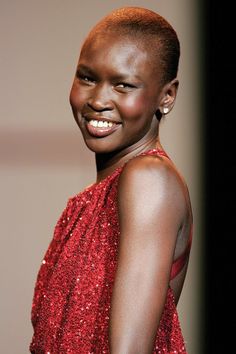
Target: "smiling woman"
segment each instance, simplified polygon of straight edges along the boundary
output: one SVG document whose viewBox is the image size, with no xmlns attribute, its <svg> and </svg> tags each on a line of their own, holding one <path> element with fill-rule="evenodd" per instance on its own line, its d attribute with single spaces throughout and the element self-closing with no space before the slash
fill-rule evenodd
<svg viewBox="0 0 236 354">
<path fill-rule="evenodd" d="M 187 270 L 192 237 L 192 212 L 188 189 L 184 180 L 160 143 L 159 128 L 160 118 L 174 107 L 178 86 L 177 74 L 179 55 L 179 42 L 175 31 L 167 21 L 157 14 L 147 9 L 126 7 L 114 11 L 102 20 L 89 34 L 83 45 L 70 95 L 70 101 L 74 117 L 81 131 L 87 147 L 96 154 L 97 179 L 94 184 L 70 199 L 56 226 L 54 235 L 39 272 L 34 295 L 32 314 L 34 334 L 30 347 L 31 353 L 98 353 L 126 354 L 167 353 L 187 353 L 176 308 L 183 286 Z"/>
<path fill-rule="evenodd" d="M 97 34 L 96 32 L 86 41 L 81 53 L 78 65 L 77 74 L 71 92 L 70 99 L 76 121 L 77 121 L 83 134 L 85 141 L 88 147 L 95 152 L 114 152 L 122 149 L 125 156 L 128 150 L 134 144 L 146 139 L 146 134 L 149 132 L 152 121 L 154 121 L 153 130 L 156 130 L 157 120 L 153 118 L 157 109 L 159 104 L 160 84 L 158 78 L 153 76 L 153 72 L 155 63 L 151 64 L 143 43 L 138 44 L 134 39 L 126 38 L 117 35 L 117 33 L 112 31 L 107 34 L 101 33 Z M 91 138 L 94 137 L 107 137 L 107 139 L 99 140 Z M 100 122 L 106 122 L 112 126 L 104 130 L 105 123 Z M 109 45 L 112 41 L 113 45 Z"/>
<path fill-rule="evenodd" d="M 160 111 L 166 110 L 170 111 L 174 103 L 178 86 L 178 80 L 174 77 L 165 85 L 163 85 L 163 74 L 160 69 L 161 65 L 157 66 L 157 61 L 152 52 L 143 40 L 134 35 L 120 33 L 115 30 L 105 31 L 102 24 L 99 30 L 93 30 L 85 42 L 82 49 L 74 82 L 71 91 L 70 100 L 75 118 L 82 132 L 85 142 L 90 149 L 96 153 L 119 153 L 119 160 L 117 165 L 112 164 L 112 169 L 138 153 L 139 149 L 143 150 L 143 146 L 151 140 L 156 140 L 156 134 L 161 116 Z M 104 176 L 104 173 L 98 175 L 98 180 Z M 107 139 L 95 139 L 99 137 Z M 160 118 L 156 119 L 155 114 Z"/>
</svg>

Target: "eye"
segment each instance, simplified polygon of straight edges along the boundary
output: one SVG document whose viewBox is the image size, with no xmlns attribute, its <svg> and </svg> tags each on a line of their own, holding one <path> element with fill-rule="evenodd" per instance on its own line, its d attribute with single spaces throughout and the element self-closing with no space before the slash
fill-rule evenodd
<svg viewBox="0 0 236 354">
<path fill-rule="evenodd" d="M 87 76 L 83 76 L 80 78 L 84 81 L 88 82 L 92 82 L 95 81 L 91 78 Z"/>
<path fill-rule="evenodd" d="M 127 92 L 131 91 L 136 88 L 136 86 L 132 84 L 125 82 L 121 82 L 115 85 L 116 90 L 120 91 L 121 92 Z"/>
<path fill-rule="evenodd" d="M 82 83 L 91 84 L 93 84 L 95 82 L 94 78 L 91 77 L 91 76 L 81 73 L 78 71 L 77 70 L 76 76 Z"/>
</svg>

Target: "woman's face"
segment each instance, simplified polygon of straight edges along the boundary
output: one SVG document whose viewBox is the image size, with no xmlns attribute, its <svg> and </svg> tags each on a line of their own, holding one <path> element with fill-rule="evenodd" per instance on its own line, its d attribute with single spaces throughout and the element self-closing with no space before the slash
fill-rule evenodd
<svg viewBox="0 0 236 354">
<path fill-rule="evenodd" d="M 93 36 L 92 40 L 86 42 L 82 50 L 79 60 L 76 74 L 70 94 L 70 101 L 75 119 L 81 130 L 87 147 L 96 153 L 109 153 L 123 150 L 127 148 L 132 151 L 132 147 L 141 140 L 145 143 L 145 137 L 151 129 L 151 124 L 159 105 L 161 88 L 159 84 L 160 78 L 151 54 L 148 53 L 144 45 L 139 44 L 130 38 L 122 38 L 113 33 L 105 36 Z"/>
</svg>

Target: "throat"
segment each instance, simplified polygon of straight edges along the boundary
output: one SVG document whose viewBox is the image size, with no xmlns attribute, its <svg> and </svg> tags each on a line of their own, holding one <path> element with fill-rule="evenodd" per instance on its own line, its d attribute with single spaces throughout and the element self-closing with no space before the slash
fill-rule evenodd
<svg viewBox="0 0 236 354">
<path fill-rule="evenodd" d="M 119 167 L 121 167 L 125 162 L 125 158 L 120 157 L 120 158 L 114 153 L 108 153 L 104 154 L 96 154 L 96 158 L 97 178 L 97 182 L 99 182 L 108 176 L 113 173 L 113 171 Z"/>
<path fill-rule="evenodd" d="M 124 146 L 118 150 L 110 152 L 96 154 L 97 181 L 98 182 L 105 178 L 112 173 L 116 169 L 122 166 L 131 159 L 140 154 L 146 151 L 157 148 L 162 149 L 159 138 L 159 124 L 156 119 L 153 119 L 151 126 L 149 130 L 141 139 L 134 143 L 128 146 Z"/>
<path fill-rule="evenodd" d="M 121 167 L 130 160 L 136 156 L 137 156 L 147 151 L 154 149 L 162 149 L 162 147 L 159 141 L 155 141 L 150 144 L 140 146 L 135 149 L 117 152 L 116 153 L 96 154 L 96 158 L 97 178 L 97 182 L 99 182 L 105 178 L 113 173 L 117 168 Z"/>
</svg>

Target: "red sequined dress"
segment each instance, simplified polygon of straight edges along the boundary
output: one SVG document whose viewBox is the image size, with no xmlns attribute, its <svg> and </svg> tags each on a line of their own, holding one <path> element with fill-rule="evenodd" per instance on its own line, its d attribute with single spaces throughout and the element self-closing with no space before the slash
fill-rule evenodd
<svg viewBox="0 0 236 354">
<path fill-rule="evenodd" d="M 67 353 L 78 354 L 101 354 L 109 353 L 108 340 L 108 328 L 111 297 L 117 261 L 117 255 L 119 239 L 119 227 L 117 211 L 117 188 L 119 176 L 124 167 L 120 167 L 102 181 L 87 188 L 82 192 L 69 199 L 66 207 L 56 225 L 53 238 L 42 262 L 36 283 L 32 308 L 32 321 L 34 333 L 30 346 L 30 352 L 36 354 L 63 354 Z M 157 334 L 155 348 L 153 353 L 186 353 L 184 342 L 178 318 L 172 290 L 169 288 L 164 310 Z M 164 154 L 164 152 L 154 149 L 144 154 Z M 178 266 L 181 268 L 181 259 Z M 176 274 L 176 269 L 171 269 Z"/>
</svg>

